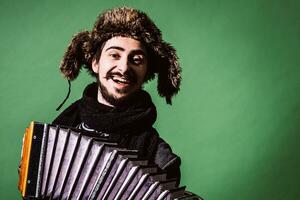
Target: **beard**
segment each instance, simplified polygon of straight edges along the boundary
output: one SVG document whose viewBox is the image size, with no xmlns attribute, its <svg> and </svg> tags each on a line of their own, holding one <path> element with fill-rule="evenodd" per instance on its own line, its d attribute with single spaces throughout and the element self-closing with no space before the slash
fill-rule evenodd
<svg viewBox="0 0 300 200">
<path fill-rule="evenodd" d="M 118 106 L 130 102 L 131 97 L 135 95 L 132 95 L 137 92 L 133 92 L 132 94 L 125 95 L 124 97 L 118 98 L 112 94 L 108 92 L 107 88 L 102 84 L 98 76 L 97 77 L 97 83 L 99 90 L 100 93 L 101 91 L 101 94 L 104 100 L 106 101 L 110 104 L 114 106 Z M 130 80 L 131 84 L 135 84 L 137 80 L 135 74 L 127 74 L 125 75 L 126 79 Z M 129 92 L 130 88 L 118 89 L 116 87 L 116 92 L 120 94 L 125 94 Z M 107 76 L 106 74 L 106 79 L 108 79 L 112 77 L 118 73 L 114 73 L 108 72 Z M 118 75 L 120 75 L 119 73 Z"/>
</svg>

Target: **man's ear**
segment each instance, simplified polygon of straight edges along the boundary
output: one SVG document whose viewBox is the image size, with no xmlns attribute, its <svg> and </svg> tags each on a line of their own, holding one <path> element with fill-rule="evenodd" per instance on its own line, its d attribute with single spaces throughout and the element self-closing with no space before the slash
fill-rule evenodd
<svg viewBox="0 0 300 200">
<path fill-rule="evenodd" d="M 99 68 L 99 62 L 96 61 L 98 60 L 94 58 L 92 61 L 92 69 L 94 72 L 94 73 L 98 74 Z"/>
</svg>

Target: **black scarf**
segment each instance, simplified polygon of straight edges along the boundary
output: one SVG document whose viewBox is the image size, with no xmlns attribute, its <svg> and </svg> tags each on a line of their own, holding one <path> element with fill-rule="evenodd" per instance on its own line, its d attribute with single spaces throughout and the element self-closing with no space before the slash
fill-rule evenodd
<svg viewBox="0 0 300 200">
<path fill-rule="evenodd" d="M 97 101 L 97 95 L 98 87 L 96 83 L 91 83 L 93 84 L 88 85 L 84 91 L 83 96 L 79 104 L 79 109 L 81 121 L 85 123 L 88 127 L 93 129 L 111 134 L 135 134 L 140 132 L 146 130 L 152 126 L 156 119 L 157 115 L 156 109 L 151 99 L 150 95 L 146 92 L 142 90 L 135 93 L 128 101 L 121 105 L 116 107 L 110 107 L 102 104 Z"/>
</svg>

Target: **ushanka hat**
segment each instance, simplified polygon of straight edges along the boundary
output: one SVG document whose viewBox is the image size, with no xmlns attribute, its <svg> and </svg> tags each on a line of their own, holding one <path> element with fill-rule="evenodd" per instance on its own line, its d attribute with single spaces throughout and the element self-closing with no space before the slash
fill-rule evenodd
<svg viewBox="0 0 300 200">
<path fill-rule="evenodd" d="M 175 49 L 167 42 L 163 41 L 161 32 L 149 17 L 145 13 L 133 8 L 125 7 L 121 7 L 106 11 L 99 15 L 92 30 L 93 31 L 82 31 L 74 36 L 65 53 L 60 66 L 60 69 L 63 75 L 70 81 L 76 79 L 82 67 L 86 68 L 89 71 L 91 75 L 96 76 L 92 69 L 92 59 L 100 56 L 102 45 L 111 38 L 117 36 L 123 36 L 132 38 L 138 40 L 146 46 L 148 55 L 148 71 L 146 77 L 146 81 L 153 79 L 157 73 L 158 77 L 158 82 L 157 89 L 160 96 L 165 97 L 168 104 L 171 104 L 171 99 L 179 90 L 181 75 L 181 71 Z"/>
</svg>

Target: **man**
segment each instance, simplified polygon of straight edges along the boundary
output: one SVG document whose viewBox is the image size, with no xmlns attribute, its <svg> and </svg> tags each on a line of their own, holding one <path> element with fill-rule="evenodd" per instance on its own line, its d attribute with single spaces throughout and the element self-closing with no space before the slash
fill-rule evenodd
<svg viewBox="0 0 300 200">
<path fill-rule="evenodd" d="M 83 93 L 82 98 L 75 102 L 59 115 L 52 123 L 61 125 L 72 126 L 91 131 L 96 131 L 101 135 L 118 141 L 121 146 L 130 149 L 138 149 L 141 156 L 156 164 L 162 169 L 166 170 L 169 178 L 180 178 L 180 158 L 172 153 L 170 146 L 160 138 L 157 132 L 152 126 L 156 119 L 156 109 L 149 94 L 141 89 L 144 83 L 158 76 L 158 91 L 159 95 L 166 98 L 167 103 L 171 104 L 171 98 L 179 91 L 180 79 L 180 69 L 175 50 L 172 46 L 162 40 L 161 32 L 145 13 L 128 7 L 122 7 L 106 11 L 99 16 L 91 32 L 83 31 L 74 36 L 63 58 L 60 69 L 64 76 L 70 81 L 77 77 L 82 66 L 86 68 L 98 81 L 87 86 Z"/>
</svg>

